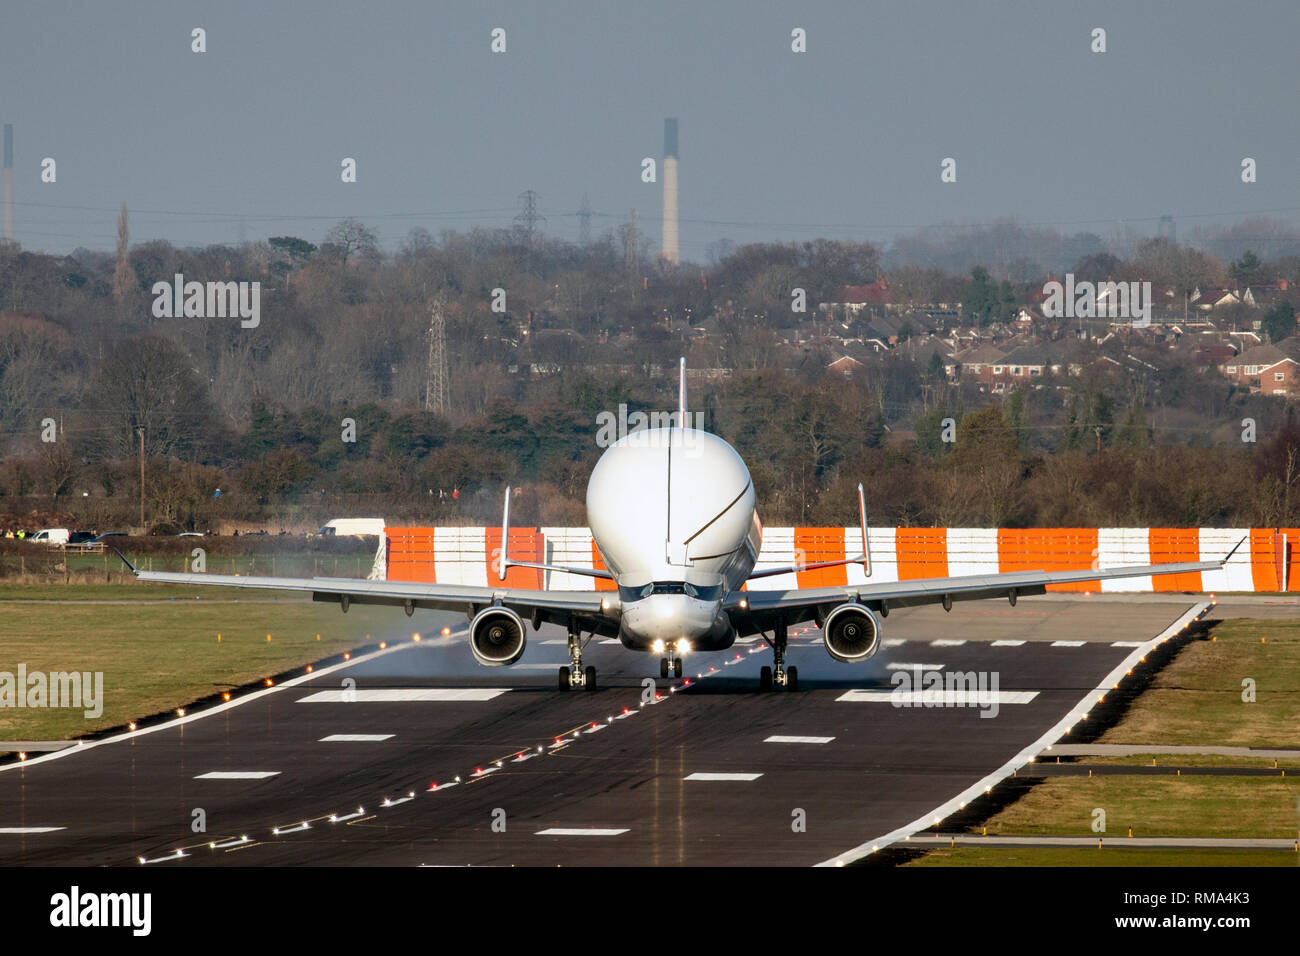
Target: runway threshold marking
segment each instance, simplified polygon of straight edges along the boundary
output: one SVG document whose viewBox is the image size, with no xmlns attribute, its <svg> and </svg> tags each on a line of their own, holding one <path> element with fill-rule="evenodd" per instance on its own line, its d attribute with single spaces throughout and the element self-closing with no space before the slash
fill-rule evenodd
<svg viewBox="0 0 1300 956">
<path fill-rule="evenodd" d="M 213 771 L 197 775 L 193 779 L 228 780 L 263 779 L 279 775 L 280 771 Z"/>
<path fill-rule="evenodd" d="M 761 777 L 763 773 L 739 773 L 717 772 L 696 772 L 682 778 L 687 781 L 736 782 L 751 782 Z"/>
<path fill-rule="evenodd" d="M 771 743 L 800 744 L 825 744 L 833 741 L 836 738 L 832 736 L 808 736 L 786 735 L 773 735 L 766 738 L 764 742 Z"/>
<path fill-rule="evenodd" d="M 375 689 L 348 689 L 320 691 L 299 699 L 297 703 L 365 703 L 489 701 L 508 692 L 509 688 L 379 688 Z"/>
<path fill-rule="evenodd" d="M 333 734 L 320 738 L 319 742 L 382 742 L 393 738 L 395 734 Z"/>
<path fill-rule="evenodd" d="M 892 661 L 886 663 L 886 667 L 890 669 L 905 669 L 910 670 L 919 668 L 923 671 L 934 670 L 942 670 L 944 665 L 941 663 L 923 663 L 901 662 Z"/>
<path fill-rule="evenodd" d="M 970 691 L 940 688 L 906 691 L 897 688 L 890 690 L 862 689 L 850 689 L 837 698 L 835 702 L 894 703 L 898 706 L 919 707 L 926 705 L 935 706 L 951 706 L 982 707 L 996 702 L 1000 704 L 1028 704 L 1038 696 L 1039 691 Z"/>
<path fill-rule="evenodd" d="M 539 836 L 616 836 L 629 832 L 628 828 L 549 828 L 534 833 Z"/>
</svg>

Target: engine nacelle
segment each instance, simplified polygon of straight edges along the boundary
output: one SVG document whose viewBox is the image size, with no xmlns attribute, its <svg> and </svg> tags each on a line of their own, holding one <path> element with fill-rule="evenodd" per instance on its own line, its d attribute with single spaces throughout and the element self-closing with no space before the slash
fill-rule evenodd
<svg viewBox="0 0 1300 956">
<path fill-rule="evenodd" d="M 865 661 L 874 655 L 881 645 L 881 626 L 878 617 L 867 607 L 854 603 L 846 603 L 835 608 L 826 617 L 822 626 L 824 644 L 831 657 L 840 662 L 851 663 Z"/>
<path fill-rule="evenodd" d="M 526 644 L 524 623 L 518 614 L 504 607 L 494 606 L 480 611 L 472 620 L 469 627 L 471 651 L 479 663 L 488 666 L 503 666 L 513 664 L 523 655 Z"/>
</svg>

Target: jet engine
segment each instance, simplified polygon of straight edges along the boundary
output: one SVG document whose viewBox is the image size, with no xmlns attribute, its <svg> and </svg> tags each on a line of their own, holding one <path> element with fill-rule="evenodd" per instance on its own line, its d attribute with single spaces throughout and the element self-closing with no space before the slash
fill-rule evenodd
<svg viewBox="0 0 1300 956">
<path fill-rule="evenodd" d="M 840 662 L 853 663 L 867 660 L 877 652 L 881 643 L 880 619 L 868 608 L 855 603 L 846 603 L 837 607 L 826 616 L 822 626 L 824 644 L 831 657 Z"/>
<path fill-rule="evenodd" d="M 493 606 L 480 611 L 469 624 L 470 644 L 473 655 L 479 663 L 488 666 L 501 666 L 513 664 L 523 655 L 526 645 L 524 621 L 514 612 L 501 606 Z"/>
</svg>

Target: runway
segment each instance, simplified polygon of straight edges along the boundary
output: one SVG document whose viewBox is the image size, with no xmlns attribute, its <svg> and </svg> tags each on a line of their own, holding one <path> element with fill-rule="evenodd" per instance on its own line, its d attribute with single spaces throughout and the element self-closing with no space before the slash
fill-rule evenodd
<svg viewBox="0 0 1300 956">
<path fill-rule="evenodd" d="M 772 657 L 761 641 L 687 659 L 686 681 L 645 680 L 658 671 L 657 659 L 593 640 L 584 657 L 600 671 L 598 692 L 557 692 L 554 669 L 565 661 L 562 632 L 543 628 L 515 668 L 479 668 L 460 635 L 400 645 L 161 729 L 0 769 L 0 863 L 182 867 L 224 865 L 808 865 L 826 863 L 916 820 L 979 782 L 1070 715 L 1084 697 L 1143 643 L 1165 630 L 1197 601 L 1057 599 L 966 605 L 949 615 L 937 607 L 895 612 L 885 622 L 886 646 L 866 665 L 839 665 L 827 656 L 812 626 L 792 637 L 788 661 L 799 668 L 799 691 L 758 693 L 758 668 Z M 936 672 L 996 675 L 996 717 L 991 694 L 950 697 L 947 706 L 895 707 L 893 675 Z M 417 621 L 426 634 L 434 614 Z"/>
</svg>

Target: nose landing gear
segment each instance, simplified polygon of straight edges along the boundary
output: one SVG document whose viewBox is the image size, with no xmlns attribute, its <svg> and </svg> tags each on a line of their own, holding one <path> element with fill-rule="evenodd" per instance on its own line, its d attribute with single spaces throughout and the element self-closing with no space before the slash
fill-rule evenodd
<svg viewBox="0 0 1300 956">
<path fill-rule="evenodd" d="M 558 678 L 559 689 L 564 692 L 578 686 L 592 692 L 597 689 L 595 666 L 588 666 L 584 669 L 582 663 L 582 650 L 594 636 L 594 632 L 583 642 L 579 631 L 570 628 L 568 635 L 568 649 L 571 665 L 559 667 Z"/>
<path fill-rule="evenodd" d="M 761 634 L 765 642 L 772 648 L 774 657 L 774 667 L 763 666 L 760 671 L 760 691 L 770 691 L 777 687 L 783 687 L 791 692 L 798 689 L 798 672 L 796 667 L 792 666 L 787 669 L 784 665 L 784 657 L 787 646 L 787 627 L 784 622 L 775 626 L 773 639 L 769 639 L 765 634 Z"/>
<path fill-rule="evenodd" d="M 660 675 L 661 679 L 680 678 L 683 672 L 683 660 L 678 657 L 663 657 L 660 662 Z"/>
</svg>

